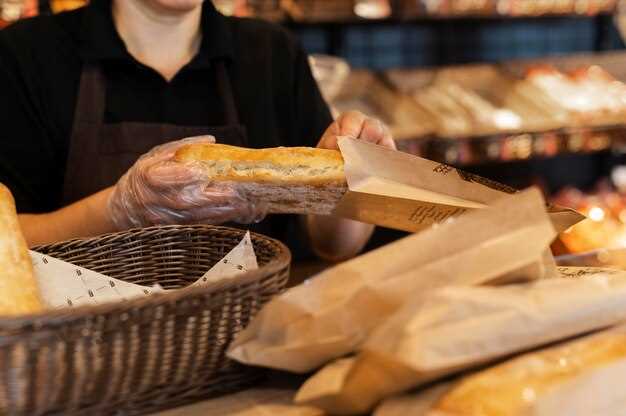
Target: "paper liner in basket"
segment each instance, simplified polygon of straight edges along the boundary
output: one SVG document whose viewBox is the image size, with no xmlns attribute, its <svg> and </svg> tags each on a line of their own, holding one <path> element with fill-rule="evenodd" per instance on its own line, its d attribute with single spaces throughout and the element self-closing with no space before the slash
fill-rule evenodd
<svg viewBox="0 0 626 416">
<path fill-rule="evenodd" d="M 344 161 L 344 170 L 349 189 L 335 208 L 334 214 L 364 222 L 412 232 L 423 230 L 433 224 L 442 222 L 449 218 L 456 217 L 474 209 L 487 207 L 508 194 L 515 193 L 516 190 L 485 178 L 459 170 L 453 167 L 343 136 L 338 142 Z M 582 220 L 584 216 L 570 209 L 549 205 L 548 210 L 556 231 L 561 232 Z"/>
<path fill-rule="evenodd" d="M 429 290 L 452 284 L 466 285 L 534 279 L 545 276 L 542 257 L 555 235 L 555 231 L 545 211 L 543 199 L 537 190 L 529 190 L 502 199 L 489 208 L 473 211 L 455 220 L 405 238 L 325 271 L 301 285 L 272 300 L 237 338 L 231 346 L 229 356 L 244 363 L 302 372 L 310 371 L 333 359 L 351 352 L 366 339 L 371 330 L 396 311 L 405 301 Z"/>
<path fill-rule="evenodd" d="M 626 327 L 620 327 L 599 333 L 537 352 L 530 353 L 473 375 L 468 376 L 444 395 L 427 415 L 432 416 L 553 416 L 557 415 L 578 416 L 623 416 L 626 403 Z"/>
<path fill-rule="evenodd" d="M 357 356 L 344 361 L 338 371 L 336 363 L 328 365 L 306 382 L 296 397 L 297 403 L 315 406 L 333 414 L 357 414 L 370 410 L 382 399 L 452 374 L 484 364 L 508 355 L 620 323 L 626 319 L 626 272 L 614 272 L 576 278 L 555 278 L 529 283 L 496 287 L 446 287 L 413 299 L 372 333 Z"/>
<path fill-rule="evenodd" d="M 111 278 L 102 274 L 60 260 L 31 250 L 30 254 L 42 298 L 47 308 L 51 309 L 89 305 L 96 305 L 118 301 L 124 301 L 140 297 L 147 296 L 164 291 L 158 283 L 151 287 L 131 283 L 118 279 Z M 258 268 L 257 262 L 249 231 L 238 245 L 234 248 L 191 286 L 198 286 L 233 277 L 244 272 Z"/>
</svg>

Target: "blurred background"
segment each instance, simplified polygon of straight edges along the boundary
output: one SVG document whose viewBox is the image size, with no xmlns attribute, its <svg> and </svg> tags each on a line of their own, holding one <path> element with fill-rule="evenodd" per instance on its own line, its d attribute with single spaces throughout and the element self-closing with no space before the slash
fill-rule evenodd
<svg viewBox="0 0 626 416">
<path fill-rule="evenodd" d="M 626 32 L 626 1 L 618 0 L 217 0 L 213 1 L 223 14 L 266 19 L 291 29 L 309 54 L 313 71 L 324 96 L 336 115 L 345 109 L 358 109 L 388 122 L 401 150 L 458 167 L 519 188 L 537 184 L 551 201 L 576 208 L 590 218 L 562 235 L 553 248 L 563 264 L 626 266 L 626 83 L 626 54 L 623 37 Z M 38 14 L 56 13 L 85 5 L 85 0 L 0 0 L 0 26 Z M 378 246 L 403 234 L 381 229 L 370 246 Z"/>
</svg>

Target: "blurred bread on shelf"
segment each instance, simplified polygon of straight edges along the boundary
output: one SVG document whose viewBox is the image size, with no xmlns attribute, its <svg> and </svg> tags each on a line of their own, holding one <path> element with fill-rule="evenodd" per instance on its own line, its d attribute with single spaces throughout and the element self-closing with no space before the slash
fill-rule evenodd
<svg viewBox="0 0 626 416">
<path fill-rule="evenodd" d="M 285 15 L 284 10 L 282 9 L 280 0 L 213 0 L 215 7 L 223 14 L 228 16 L 247 17 L 252 17 L 259 18 L 271 21 L 279 21 L 283 19 Z"/>
<path fill-rule="evenodd" d="M 472 16 L 530 17 L 534 17 L 554 15 L 584 15 L 591 16 L 603 13 L 614 13 L 619 0 L 397 0 L 396 5 L 396 11 L 399 16 L 406 17 L 425 17 L 438 18 Z"/>
<path fill-rule="evenodd" d="M 313 54 L 309 56 L 309 62 L 313 76 L 316 80 L 321 93 L 327 103 L 332 103 L 342 89 L 350 73 L 350 67 L 348 63 L 345 59 L 335 56 L 319 54 Z"/>
<path fill-rule="evenodd" d="M 282 0 L 282 6 L 292 19 L 299 21 L 309 21 L 332 22 L 347 20 L 351 20 L 355 18 L 354 7 L 355 9 L 355 0 Z"/>
<path fill-rule="evenodd" d="M 553 197 L 553 202 L 559 204 L 565 204 L 577 210 L 587 216 L 587 219 L 572 227 L 560 235 L 559 239 L 568 253 L 586 253 L 601 249 L 618 250 L 626 248 L 626 196 L 611 189 L 604 189 L 600 189 L 592 193 L 586 193 L 574 188 L 566 188 Z M 599 258 L 601 265 L 613 265 L 608 263 L 608 254 L 604 254 L 604 262 Z M 622 264 L 620 259 L 620 264 L 613 264 L 622 267 L 626 266 L 626 261 Z M 612 261 L 618 260 L 617 253 Z"/>
<path fill-rule="evenodd" d="M 520 88 L 533 89 L 534 93 L 538 90 L 544 97 L 545 102 L 550 104 L 549 110 L 555 113 L 560 112 L 567 112 L 569 124 L 577 126 L 596 126 L 609 125 L 626 122 L 626 85 L 616 79 L 607 72 L 598 66 L 594 65 L 579 68 L 569 73 L 565 73 L 550 65 L 532 66 L 520 84 Z"/>
<path fill-rule="evenodd" d="M 50 0 L 50 7 L 54 14 L 55 13 L 72 10 L 87 5 L 89 1 L 87 0 Z"/>
<path fill-rule="evenodd" d="M 547 111 L 540 101 L 533 99 L 537 94 L 541 95 L 539 91 L 534 91 L 526 96 L 518 91 L 518 86 L 514 78 L 508 77 L 498 67 L 490 65 L 466 65 L 458 67 L 446 68 L 435 71 L 415 70 L 417 71 L 402 70 L 388 71 L 385 76 L 397 90 L 409 95 L 422 107 L 426 109 L 435 122 L 437 134 L 442 137 L 465 137 L 534 131 L 544 131 L 564 126 L 563 117 L 552 111 Z"/>
<path fill-rule="evenodd" d="M 436 81 L 442 83 L 448 83 L 453 82 L 465 89 L 478 96 L 491 107 L 490 112 L 496 110 L 500 113 L 492 114 L 491 133 L 512 132 L 534 132 L 550 130 L 561 127 L 565 121 L 563 116 L 553 112 L 548 112 L 540 105 L 541 96 L 536 92 L 528 98 L 519 95 L 517 89 L 518 85 L 514 77 L 504 71 L 499 66 L 489 65 L 469 65 L 457 67 L 445 68 L 437 72 Z"/>
<path fill-rule="evenodd" d="M 357 110 L 380 119 L 388 125 L 394 138 L 398 141 L 420 138 L 430 135 L 435 131 L 428 113 L 421 108 L 408 97 L 394 91 L 372 72 L 364 70 L 352 70 L 335 98 L 330 103 L 336 114 L 351 110 Z"/>
</svg>

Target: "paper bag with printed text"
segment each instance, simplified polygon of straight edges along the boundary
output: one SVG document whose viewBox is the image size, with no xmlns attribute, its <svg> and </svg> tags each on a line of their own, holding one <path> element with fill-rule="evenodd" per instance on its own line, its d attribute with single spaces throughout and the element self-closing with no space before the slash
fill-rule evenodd
<svg viewBox="0 0 626 416">
<path fill-rule="evenodd" d="M 272 300 L 234 341 L 229 352 L 230 357 L 245 363 L 298 372 L 306 372 L 353 351 L 363 342 L 374 328 L 383 322 L 408 300 L 418 298 L 428 291 L 447 285 L 474 285 L 490 283 L 504 283 L 537 279 L 545 276 L 542 257 L 555 235 L 555 231 L 545 211 L 543 199 L 537 190 L 532 189 L 500 199 L 488 208 L 473 211 L 459 218 L 403 239 L 327 270 L 301 285 Z"/>
</svg>

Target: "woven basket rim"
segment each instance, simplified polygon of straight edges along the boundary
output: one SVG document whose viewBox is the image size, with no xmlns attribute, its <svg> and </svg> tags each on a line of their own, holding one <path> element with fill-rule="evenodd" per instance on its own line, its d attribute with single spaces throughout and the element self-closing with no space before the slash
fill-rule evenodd
<svg viewBox="0 0 626 416">
<path fill-rule="evenodd" d="M 139 307 L 154 306 L 175 302 L 181 299 L 228 289 L 238 286 L 256 283 L 265 277 L 290 267 L 291 253 L 287 246 L 278 240 L 250 231 L 251 237 L 269 242 L 279 247 L 279 256 L 267 264 L 255 270 L 251 270 L 232 277 L 197 287 L 188 287 L 164 292 L 123 302 L 112 302 L 94 306 L 89 305 L 72 308 L 66 308 L 15 317 L 0 317 L 0 330 L 14 331 L 28 327 L 44 327 L 51 329 L 57 325 L 66 325 L 73 320 L 77 320 L 113 312 L 124 313 Z M 218 230 L 239 233 L 243 237 L 247 231 L 237 228 L 200 224 L 194 225 L 166 225 L 132 229 L 120 232 L 109 233 L 94 237 L 84 238 L 76 238 L 64 241 L 33 247 L 34 251 L 46 247 L 75 243 L 84 244 L 165 230 L 207 230 Z"/>
</svg>

